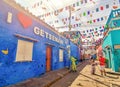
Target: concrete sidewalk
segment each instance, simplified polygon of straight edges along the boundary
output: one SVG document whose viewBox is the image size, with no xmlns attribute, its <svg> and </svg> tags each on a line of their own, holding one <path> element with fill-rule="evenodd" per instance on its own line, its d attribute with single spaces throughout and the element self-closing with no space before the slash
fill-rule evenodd
<svg viewBox="0 0 120 87">
<path fill-rule="evenodd" d="M 115 73 L 111 71 L 111 69 L 106 68 L 107 76 L 102 76 L 100 75 L 99 66 L 96 66 L 96 74 L 95 75 L 91 75 L 90 71 L 91 67 L 90 65 L 86 65 L 86 66 L 80 73 L 79 71 L 79 75 L 74 81 L 71 85 L 70 87 L 120 87 L 120 73 Z"/>
<path fill-rule="evenodd" d="M 62 68 L 64 69 L 61 69 L 53 71 L 48 72 L 37 78 L 32 78 L 28 80 L 24 81 L 14 85 L 8 86 L 6 87 L 49 87 L 49 86 L 57 81 L 66 75 L 70 72 L 70 70 L 66 68 Z M 77 65 L 79 66 L 84 63 L 86 62 L 81 62 Z"/>
<path fill-rule="evenodd" d="M 6 87 L 47 87 L 58 80 L 64 76 L 71 71 L 66 68 L 64 68 L 62 69 L 48 72 L 43 75 L 39 77 L 33 78 L 30 79 L 19 83 L 14 85 L 8 86 Z"/>
</svg>

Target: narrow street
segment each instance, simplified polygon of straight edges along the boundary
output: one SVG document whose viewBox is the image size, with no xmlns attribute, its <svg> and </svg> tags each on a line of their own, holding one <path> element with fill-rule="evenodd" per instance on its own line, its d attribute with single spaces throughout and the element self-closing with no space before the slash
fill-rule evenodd
<svg viewBox="0 0 120 87">
<path fill-rule="evenodd" d="M 0 0 L 0 87 L 120 87 L 120 26 L 120 0 Z"/>
<path fill-rule="evenodd" d="M 88 61 L 84 61 L 80 63 L 79 63 L 77 67 L 77 72 L 70 72 L 70 70 L 66 69 L 57 70 L 55 71 L 47 72 L 47 73 L 42 75 L 42 76 L 36 78 L 32 78 L 28 80 L 22 82 L 14 85 L 8 86 L 6 87 L 69 87 L 71 84 L 79 74 L 79 73 L 88 63 Z"/>
<path fill-rule="evenodd" d="M 77 68 L 77 72 L 71 72 L 69 73 L 61 79 L 56 82 L 50 86 L 48 87 L 69 87 L 72 83 L 77 77 L 78 76 L 80 71 L 82 71 L 82 70 L 88 63 L 88 61 L 83 61 L 83 63 L 79 64 Z"/>
<path fill-rule="evenodd" d="M 111 69 L 107 68 L 105 69 L 107 73 L 105 77 L 104 75 L 102 76 L 100 72 L 99 65 L 96 66 L 96 70 L 95 75 L 91 75 L 90 71 L 91 67 L 91 65 L 86 65 L 84 69 L 83 70 L 79 72 L 79 76 L 74 80 L 70 87 L 120 87 L 120 73 L 113 72 Z"/>
<path fill-rule="evenodd" d="M 87 61 L 84 61 L 78 64 L 77 68 L 77 72 L 71 72 L 66 69 L 64 69 L 56 71 L 48 72 L 48 73 L 41 76 L 41 77 L 30 79 L 21 83 L 19 83 L 15 85 L 7 86 L 8 87 L 120 87 L 120 73 L 113 72 L 108 68 L 106 68 L 107 76 L 101 76 L 100 73 L 99 66 L 96 66 L 96 71 L 95 75 L 91 75 L 90 72 L 90 68 L 91 66 L 89 64 L 89 60 L 85 60 Z"/>
<path fill-rule="evenodd" d="M 79 71 L 72 73 L 70 73 L 65 76 L 61 79 L 56 82 L 50 86 L 48 87 L 120 87 L 120 73 L 116 73 L 111 71 L 110 69 L 106 68 L 107 76 L 101 76 L 99 68 L 99 64 L 97 67 L 96 65 L 96 71 L 95 75 L 91 75 L 90 71 L 91 67 L 92 66 L 90 66 L 88 61 L 87 61 L 81 65 L 79 65 L 77 69 Z"/>
</svg>

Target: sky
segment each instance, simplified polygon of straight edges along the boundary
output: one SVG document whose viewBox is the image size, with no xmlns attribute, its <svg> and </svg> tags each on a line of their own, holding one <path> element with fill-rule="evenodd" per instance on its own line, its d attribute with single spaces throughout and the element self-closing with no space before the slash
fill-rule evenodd
<svg viewBox="0 0 120 87">
<path fill-rule="evenodd" d="M 70 14 L 73 16 L 81 18 L 80 19 L 79 23 L 80 22 L 84 24 L 83 25 L 85 25 L 83 26 L 81 27 L 82 30 L 87 29 L 86 27 L 83 27 L 86 25 L 88 24 L 86 24 L 84 23 L 88 20 L 99 18 L 97 17 L 109 16 L 111 10 L 114 3 L 117 5 L 118 5 L 118 1 L 120 0 L 87 0 L 87 3 L 81 4 L 80 6 L 76 6 L 75 9 L 76 10 L 76 9 L 80 9 L 80 11 L 76 11 L 76 13 L 75 11 Z M 56 10 L 61 8 L 65 8 L 65 7 L 73 4 L 79 1 L 79 2 L 82 1 L 84 2 L 86 0 L 59 0 L 61 1 L 55 0 L 14 0 L 18 3 L 22 5 L 21 6 L 25 7 L 27 9 L 34 14 L 34 15 L 39 17 L 39 16 L 47 13 L 48 12 L 52 12 Z M 51 22 L 53 20 L 53 21 L 55 20 L 59 20 L 59 23 L 53 24 L 56 26 L 54 27 L 66 26 L 64 25 L 68 26 L 69 25 L 68 21 L 66 24 L 63 24 L 61 21 L 62 18 L 66 18 L 69 17 L 69 11 L 67 11 L 63 10 L 63 12 L 56 16 L 52 16 L 52 15 L 48 17 L 42 18 L 46 20 L 44 21 L 48 23 Z M 92 17 L 87 16 L 83 17 L 79 17 L 79 16 L 80 13 L 88 11 L 88 10 L 91 11 L 95 10 L 95 8 L 106 5 L 107 4 L 111 5 L 110 6 L 110 8 L 106 10 L 97 12 L 98 13 L 94 12 L 92 13 Z M 101 24 L 100 22 L 97 24 L 97 23 L 93 25 L 96 25 L 95 28 L 97 25 L 102 25 L 106 23 L 106 19 L 104 22 L 103 20 Z M 37 6 L 34 8 L 33 8 L 35 4 L 36 4 L 39 3 L 39 6 Z M 74 24 L 75 22 L 76 21 L 71 21 L 71 24 Z M 91 25 L 89 26 L 87 27 L 89 28 L 94 26 Z M 80 28 L 75 28 L 77 29 L 76 30 L 81 30 L 80 29 Z M 42 8 L 46 7 L 45 8 L 45 9 Z M 63 28 L 62 30 L 64 30 Z M 74 31 L 75 29 L 73 29 Z M 52 17 L 52 20 L 51 19 Z"/>
<path fill-rule="evenodd" d="M 48 24 L 50 25 L 60 32 L 69 31 L 69 23 L 70 21 L 68 19 L 70 15 L 70 14 L 69 10 L 66 10 L 67 5 L 68 6 L 72 6 L 73 7 L 73 11 L 71 11 L 71 23 L 70 23 L 72 26 L 71 31 L 78 31 L 82 32 L 85 31 L 84 33 L 89 34 L 87 31 L 91 31 L 89 30 L 94 29 L 95 31 L 96 27 L 99 31 L 101 28 L 101 27 L 105 25 L 108 17 L 109 17 L 111 10 L 113 10 L 113 6 L 118 6 L 119 9 L 120 7 L 120 0 L 15 0 L 15 1 L 34 15 L 43 20 Z M 59 10 L 59 9 L 63 8 L 61 12 L 57 13 L 57 15 L 53 15 L 55 11 Z M 96 8 L 100 8 L 102 5 L 104 8 L 103 10 L 98 10 L 100 11 L 96 12 Z M 106 8 L 105 7 L 108 3 L 109 7 L 108 9 L 104 9 Z M 97 18 L 98 19 L 101 19 L 103 16 L 103 20 L 98 22 Z M 49 17 L 44 15 L 48 13 L 50 13 Z M 74 24 L 78 24 L 80 25 L 79 27 L 75 27 L 76 25 Z M 77 1 L 78 2 L 80 2 L 79 5 L 76 6 Z M 97 35 L 96 39 L 99 38 L 104 37 L 102 36 L 98 37 Z M 87 13 L 89 10 L 90 14 L 88 16 Z M 96 20 L 95 24 L 94 22 L 93 24 L 93 20 Z M 72 20 L 72 15 L 75 18 L 73 19 Z M 83 16 L 83 15 L 85 11 L 85 16 Z M 75 6 L 72 5 L 75 4 Z M 75 20 L 78 19 L 78 21 Z M 92 21 L 92 23 L 89 22 Z"/>
</svg>

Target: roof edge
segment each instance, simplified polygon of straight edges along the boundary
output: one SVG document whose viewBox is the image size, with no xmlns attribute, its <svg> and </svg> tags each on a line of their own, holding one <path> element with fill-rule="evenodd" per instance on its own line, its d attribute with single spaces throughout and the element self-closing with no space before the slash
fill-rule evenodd
<svg viewBox="0 0 120 87">
<path fill-rule="evenodd" d="M 18 4 L 13 0 L 3 0 L 5 3 L 18 10 L 19 11 L 23 12 L 24 14 L 32 18 L 36 21 L 40 23 L 42 25 L 46 27 L 55 33 L 59 35 L 64 38 L 66 37 L 64 37 L 57 31 L 52 27 L 51 26 L 44 22 L 40 19 L 37 18 L 39 17 L 37 17 L 31 13 L 27 10 L 26 11 L 23 7 Z"/>
</svg>

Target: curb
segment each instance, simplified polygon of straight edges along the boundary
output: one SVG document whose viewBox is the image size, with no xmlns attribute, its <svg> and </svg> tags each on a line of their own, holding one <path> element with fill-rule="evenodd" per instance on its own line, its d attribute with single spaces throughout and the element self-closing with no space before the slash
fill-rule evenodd
<svg viewBox="0 0 120 87">
<path fill-rule="evenodd" d="M 44 86 L 45 87 L 49 87 L 56 82 L 61 79 L 69 73 L 70 73 L 70 71 L 69 69 L 66 73 L 62 74 L 59 74 L 58 72 L 59 77 L 55 79 L 49 83 Z"/>
<path fill-rule="evenodd" d="M 45 87 L 49 87 L 56 82 L 61 79 L 69 73 L 72 71 L 70 70 L 69 69 L 66 73 L 62 74 L 57 73 L 59 74 L 59 77 L 49 83 L 44 86 Z M 79 62 L 81 63 L 76 66 L 78 67 L 82 64 L 86 62 Z"/>
</svg>

